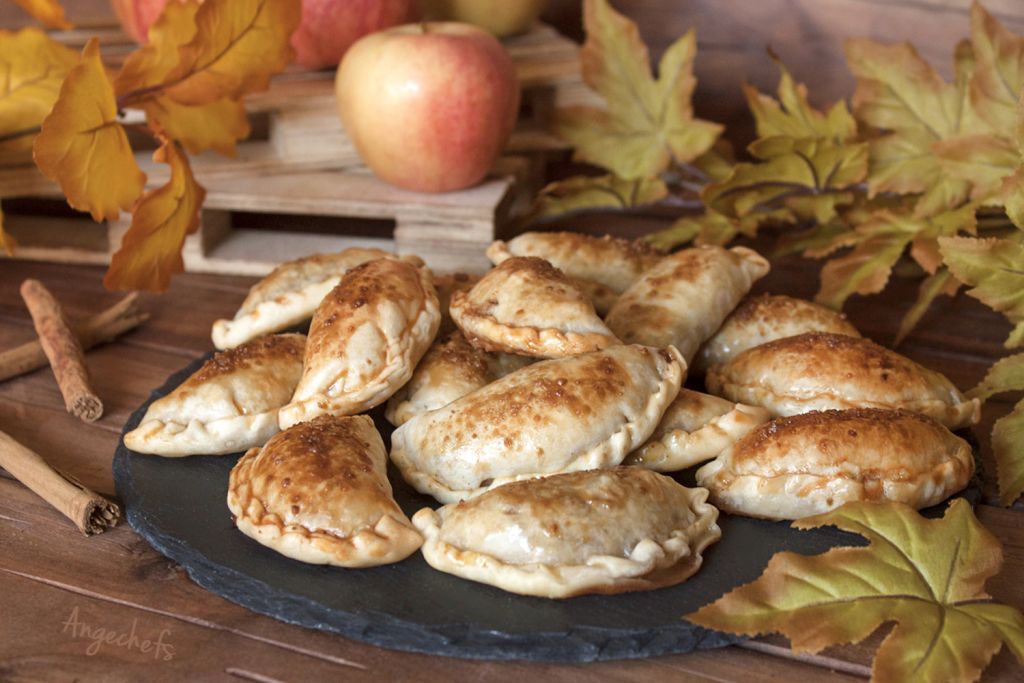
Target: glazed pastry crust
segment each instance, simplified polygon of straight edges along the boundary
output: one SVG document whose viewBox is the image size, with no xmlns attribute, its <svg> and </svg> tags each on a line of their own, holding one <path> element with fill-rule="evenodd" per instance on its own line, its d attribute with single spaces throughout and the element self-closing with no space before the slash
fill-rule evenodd
<svg viewBox="0 0 1024 683">
<path fill-rule="evenodd" d="M 851 501 L 896 501 L 921 509 L 938 503 L 967 486 L 975 466 L 970 446 L 932 418 L 906 411 L 855 409 L 842 411 L 813 412 L 779 419 L 759 427 L 697 471 L 697 483 L 710 489 L 712 502 L 724 511 L 769 519 L 794 519 L 829 511 Z"/>
<path fill-rule="evenodd" d="M 640 466 L 659 472 L 674 472 L 717 457 L 721 452 L 771 417 L 764 408 L 733 403 L 715 396 L 683 388 L 664 414 L 660 423 L 646 443 L 627 457 L 623 464 Z"/>
<path fill-rule="evenodd" d="M 364 264 L 348 272 L 318 307 L 312 322 L 304 362 L 303 374 L 290 403 L 280 410 L 281 429 L 322 414 L 347 415 L 365 411 L 385 401 L 409 380 L 415 367 L 433 340 L 440 321 L 439 307 L 429 270 L 401 260 L 379 259 Z"/>
<path fill-rule="evenodd" d="M 435 569 L 520 594 L 554 598 L 563 598 L 592 593 L 609 594 L 658 588 L 683 582 L 700 568 L 703 550 L 722 536 L 716 523 L 718 511 L 706 502 L 707 490 L 686 488 L 669 478 L 641 468 L 619 468 L 571 473 L 510 484 L 492 490 L 475 499 L 434 510 L 425 507 L 414 515 L 413 524 L 424 534 L 423 557 Z"/>
<path fill-rule="evenodd" d="M 812 302 L 788 296 L 764 294 L 759 296 L 747 296 L 726 319 L 716 333 L 703 344 L 694 361 L 691 373 L 703 375 L 711 365 L 725 363 L 743 351 L 774 340 L 810 332 L 827 332 L 855 337 L 861 336 L 857 329 L 849 322 L 844 314 Z"/>
<path fill-rule="evenodd" d="M 706 378 L 708 391 L 734 401 L 766 407 L 774 416 L 793 415 L 810 411 L 862 407 L 889 409 L 901 408 L 931 416 L 952 430 L 976 424 L 980 417 L 980 403 L 977 399 L 967 400 L 946 377 L 866 339 L 828 333 L 812 332 L 773 341 L 744 351 L 727 363 L 709 368 Z"/>
<path fill-rule="evenodd" d="M 219 352 L 173 391 L 150 405 L 138 427 L 124 435 L 124 444 L 133 451 L 170 457 L 179 457 L 200 454 L 216 455 L 239 452 L 264 443 L 278 431 L 278 411 L 289 400 L 302 372 L 302 361 L 306 338 L 300 334 L 285 334 L 260 337 L 229 350 Z"/>
<path fill-rule="evenodd" d="M 335 254 L 320 254 L 282 263 L 252 288 L 233 318 L 217 320 L 212 327 L 212 340 L 218 349 L 230 348 L 262 335 L 283 330 L 301 323 L 310 318 L 323 297 L 336 286 L 345 272 L 369 260 L 392 256 L 389 252 L 376 249 L 351 248 Z"/>
<path fill-rule="evenodd" d="M 615 466 L 648 438 L 678 392 L 686 367 L 675 348 L 661 350 L 639 346 L 617 346 L 598 352 L 536 363 L 508 375 L 433 412 L 418 415 L 399 427 L 392 436 L 391 458 L 411 486 L 444 502 L 453 502 L 480 494 L 483 490 L 516 480 L 565 472 Z"/>
<path fill-rule="evenodd" d="M 547 261 L 571 278 L 604 286 L 614 294 L 620 294 L 645 271 L 660 260 L 664 254 L 639 241 L 629 241 L 609 236 L 598 237 L 584 234 L 568 232 L 526 232 L 508 241 L 496 241 L 487 249 L 486 256 L 497 266 L 509 258 L 521 256 L 536 256 Z"/>
<path fill-rule="evenodd" d="M 438 409 L 534 361 L 529 357 L 487 352 L 471 346 L 460 331 L 455 331 L 442 341 L 435 342 L 426 353 L 416 368 L 410 380 L 389 399 L 385 415 L 391 425 L 400 426 L 416 415 Z"/>
<path fill-rule="evenodd" d="M 368 567 L 398 562 L 416 551 L 423 540 L 394 500 L 386 474 L 386 453 L 380 436 L 368 416 L 345 417 L 324 416 L 299 424 L 275 436 L 261 449 L 251 449 L 239 461 L 230 474 L 227 502 L 239 530 L 262 544 L 286 556 L 303 562 L 351 567 Z"/>
<path fill-rule="evenodd" d="M 742 247 L 727 250 L 720 247 L 704 246 L 680 251 L 665 257 L 633 283 L 619 298 L 605 319 L 609 327 L 623 343 L 635 343 L 660 347 L 674 345 L 688 362 L 694 357 L 700 345 L 718 329 L 723 321 L 750 289 L 754 282 L 768 273 L 768 261 L 752 250 Z"/>
<path fill-rule="evenodd" d="M 561 272 L 543 259 L 531 257 L 517 257 L 508 259 L 487 274 L 469 292 L 453 291 L 450 310 L 453 320 L 473 345 L 488 351 L 501 352 L 548 358 L 568 356 L 602 349 L 619 342 L 598 316 L 590 300 Z"/>
</svg>

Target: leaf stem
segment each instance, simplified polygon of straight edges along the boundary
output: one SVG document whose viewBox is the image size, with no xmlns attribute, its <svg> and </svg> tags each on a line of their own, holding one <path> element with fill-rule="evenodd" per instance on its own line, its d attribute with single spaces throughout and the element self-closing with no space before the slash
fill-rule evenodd
<svg viewBox="0 0 1024 683">
<path fill-rule="evenodd" d="M 0 143 L 11 141 L 25 136 L 37 134 L 41 131 L 41 126 L 36 126 L 0 135 Z"/>
</svg>

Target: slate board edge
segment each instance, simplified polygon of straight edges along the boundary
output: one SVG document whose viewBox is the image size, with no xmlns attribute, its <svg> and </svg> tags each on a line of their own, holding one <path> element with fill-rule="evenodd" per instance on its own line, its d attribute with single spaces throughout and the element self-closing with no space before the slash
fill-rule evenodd
<svg viewBox="0 0 1024 683">
<path fill-rule="evenodd" d="M 428 625 L 402 620 L 377 612 L 353 613 L 327 608 L 315 601 L 283 591 L 235 570 L 216 564 L 183 542 L 164 533 L 139 506 L 129 465 L 131 454 L 123 443 L 123 434 L 136 426 L 152 401 L 166 394 L 179 384 L 213 354 L 206 354 L 172 375 L 131 415 L 122 432 L 113 463 L 116 491 L 125 508 L 128 524 L 159 552 L 184 567 L 191 579 L 208 591 L 251 610 L 287 623 L 330 632 L 388 649 L 460 658 L 502 661 L 583 662 L 634 659 L 722 647 L 747 639 L 706 629 L 680 619 L 678 625 L 663 626 L 655 630 L 582 627 L 566 631 L 511 634 L 477 627 L 472 624 Z"/>
</svg>

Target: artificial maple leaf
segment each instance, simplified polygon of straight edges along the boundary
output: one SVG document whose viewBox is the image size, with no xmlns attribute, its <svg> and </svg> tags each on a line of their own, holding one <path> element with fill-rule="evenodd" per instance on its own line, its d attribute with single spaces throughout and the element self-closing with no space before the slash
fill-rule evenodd
<svg viewBox="0 0 1024 683">
<path fill-rule="evenodd" d="M 972 186 L 970 198 L 976 201 L 990 200 L 990 203 L 1001 203 L 1001 198 L 996 197 L 1004 182 L 1005 178 L 1015 172 L 1020 164 L 1021 158 L 1015 144 L 1005 138 L 992 135 L 971 135 L 936 141 L 933 145 L 933 150 L 940 165 L 947 176 L 959 180 Z"/>
<path fill-rule="evenodd" d="M 993 309 L 1004 314 L 1015 326 L 1005 343 L 1006 348 L 1018 347 L 1024 342 L 1024 247 L 1019 240 L 1006 239 L 957 237 L 945 237 L 939 239 L 940 250 L 949 269 L 962 282 L 971 287 L 966 294 L 978 299 Z"/>
<path fill-rule="evenodd" d="M 747 635 L 780 632 L 788 637 L 795 652 L 817 652 L 831 644 L 861 641 L 887 622 L 897 623 L 878 648 L 872 667 L 872 681 L 913 681 L 941 683 L 975 680 L 1003 643 L 1024 663 L 1024 616 L 1015 608 L 992 601 L 984 591 L 984 583 L 999 571 L 1003 557 L 999 541 L 977 521 L 967 500 L 952 501 L 942 519 L 928 520 L 904 504 L 850 503 L 836 510 L 793 522 L 796 528 L 807 529 L 830 525 L 864 536 L 871 543 L 866 547 L 842 547 L 811 557 L 785 551 L 774 555 L 760 578 L 733 591 L 686 618 L 707 628 Z"/>
<path fill-rule="evenodd" d="M 691 31 L 670 46 L 659 63 L 657 79 L 652 78 L 648 51 L 640 37 L 636 24 L 614 11 L 606 0 L 584 0 L 584 22 L 587 38 L 580 54 L 582 76 L 587 85 L 604 98 L 607 108 L 573 107 L 557 110 L 555 131 L 575 148 L 574 158 L 601 166 L 626 179 L 654 177 L 674 162 L 689 162 L 709 149 L 722 130 L 720 125 L 694 118 L 690 99 L 696 84 L 692 69 L 696 48 L 695 34 Z"/>
<path fill-rule="evenodd" d="M 207 0 L 195 12 L 195 36 L 180 48 L 178 65 L 164 78 L 164 94 L 183 105 L 204 105 L 226 98 L 238 100 L 244 94 L 267 89 L 271 75 L 281 71 L 295 56 L 289 41 L 301 18 L 301 3 L 290 0 Z"/>
<path fill-rule="evenodd" d="M 72 23 L 67 20 L 64 9 L 58 0 L 13 0 L 24 10 L 48 28 L 55 29 L 69 29 L 73 27 Z"/>
<path fill-rule="evenodd" d="M 1009 506 L 1024 493 L 1024 401 L 1018 403 L 1010 413 L 995 422 L 992 434 L 993 453 L 995 457 L 1000 500 L 1003 505 Z M 1024 354 L 1017 354 L 998 361 L 989 368 L 983 381 L 967 394 L 972 398 L 979 398 L 984 401 L 996 394 L 1024 390 Z"/>
<path fill-rule="evenodd" d="M 168 183 L 146 194 L 135 207 L 131 226 L 125 234 L 121 247 L 113 256 L 103 284 L 109 289 L 143 289 L 151 291 L 163 291 L 169 286 L 171 274 L 183 271 L 181 251 L 186 236 L 196 231 L 199 225 L 199 211 L 205 197 L 205 191 L 195 180 L 187 159 L 173 141 L 165 139 L 153 157 L 155 161 L 169 164 L 170 178 Z"/>
<path fill-rule="evenodd" d="M 113 89 L 101 61 L 98 41 L 93 37 L 85 46 L 80 63 L 69 71 L 53 109 L 43 122 L 41 129 L 34 142 L 33 155 L 39 169 L 58 183 L 70 206 L 91 213 L 95 221 L 117 218 L 121 209 L 128 210 L 143 191 L 145 178 L 134 157 L 126 133 L 117 120 L 117 106 Z"/>
<path fill-rule="evenodd" d="M 792 220 L 792 215 L 787 211 L 781 210 L 753 213 L 737 218 L 719 213 L 710 208 L 700 214 L 683 216 L 664 229 L 646 236 L 645 240 L 660 251 L 668 251 L 684 244 L 692 242 L 698 245 L 724 245 L 741 235 L 749 237 L 753 237 L 761 226 L 767 223 L 784 223 Z"/>
<path fill-rule="evenodd" d="M 812 137 L 829 139 L 837 143 L 848 141 L 857 134 L 856 122 L 843 101 L 838 101 L 825 113 L 816 110 L 809 104 L 805 85 L 794 81 L 790 73 L 778 58 L 772 55 L 781 73 L 777 90 L 778 100 L 762 93 L 746 83 L 743 88 L 749 107 L 755 119 L 758 137 L 784 136 L 792 138 Z"/>
<path fill-rule="evenodd" d="M 1011 391 L 1024 391 L 1024 353 L 1000 359 L 989 368 L 983 380 L 967 393 L 970 398 L 978 398 L 984 401 L 996 394 Z"/>
<path fill-rule="evenodd" d="M 970 182 L 946 176 L 931 147 L 938 141 L 973 132 L 965 123 L 969 118 L 968 85 L 974 58 L 967 43 L 958 46 L 955 61 L 956 81 L 947 84 L 910 44 L 885 45 L 866 39 L 852 39 L 846 42 L 847 62 L 857 81 L 853 108 L 857 117 L 869 125 L 888 133 L 871 141 L 871 162 L 868 184 L 870 197 L 883 192 L 923 194 L 914 209 L 917 216 L 925 216 L 958 206 L 970 193 Z"/>
<path fill-rule="evenodd" d="M 138 100 L 147 98 L 165 82 L 168 76 L 179 64 L 181 48 L 193 40 L 196 34 L 196 16 L 201 3 L 197 0 L 182 0 L 178 2 L 169 2 L 155 22 L 150 26 L 146 45 L 130 53 L 125 60 L 114 80 L 114 89 L 124 106 L 133 106 Z"/>
<path fill-rule="evenodd" d="M 741 218 L 755 211 L 788 208 L 801 218 L 812 218 L 823 224 L 835 216 L 836 206 L 853 201 L 849 188 L 865 178 L 868 161 L 866 144 L 839 145 L 824 139 L 804 138 L 798 139 L 776 136 L 759 140 L 750 146 L 751 153 L 767 161 L 763 163 L 743 163 L 736 166 L 730 176 L 723 181 L 709 184 L 702 194 L 705 203 L 720 213 Z"/>
<path fill-rule="evenodd" d="M 78 63 L 79 57 L 75 52 L 61 45 L 36 28 L 27 28 L 15 33 L 0 30 L 0 138 L 0 158 L 5 163 L 20 163 L 28 161 L 33 139 L 40 125 L 57 100 L 61 85 L 69 70 Z"/>
<path fill-rule="evenodd" d="M 576 176 L 548 184 L 540 193 L 537 204 L 537 216 L 554 216 L 573 211 L 600 208 L 622 209 L 656 202 L 667 196 L 668 189 L 662 180 L 655 178 L 632 180 L 625 180 L 613 175 L 602 176 Z"/>
<path fill-rule="evenodd" d="M 1024 86 L 1024 38 L 1013 35 L 975 0 L 971 10 L 971 42 L 975 58 L 975 66 L 970 81 L 970 96 L 973 109 L 997 132 L 1013 130 L 1017 120 L 1017 104 Z"/>
<path fill-rule="evenodd" d="M 234 156 L 236 152 L 236 142 L 249 136 L 251 129 L 247 113 L 242 102 L 225 98 L 204 105 L 190 106 L 182 105 L 165 96 L 158 96 L 147 99 L 138 106 L 146 113 L 148 123 L 169 137 L 179 142 L 192 154 L 198 154 L 210 149 L 226 156 Z"/>
<path fill-rule="evenodd" d="M 1021 97 L 1018 103 L 1015 141 L 1019 156 L 1019 164 L 1014 173 L 1004 179 L 1001 196 L 1007 216 L 1019 228 L 1024 229 L 1024 92 L 1022 92 Z"/>
<path fill-rule="evenodd" d="M 943 295 L 951 297 L 955 296 L 961 284 L 954 278 L 948 269 L 940 268 L 922 280 L 917 297 L 914 303 L 901 320 L 894 343 L 898 346 L 911 332 L 915 328 L 936 298 Z"/>
</svg>

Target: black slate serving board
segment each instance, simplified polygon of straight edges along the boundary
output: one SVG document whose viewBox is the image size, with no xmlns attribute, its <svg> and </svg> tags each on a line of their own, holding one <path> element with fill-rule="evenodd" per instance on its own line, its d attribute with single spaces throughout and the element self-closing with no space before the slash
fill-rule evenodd
<svg viewBox="0 0 1024 683">
<path fill-rule="evenodd" d="M 784 549 L 808 555 L 820 553 L 836 545 L 863 545 L 863 538 L 830 528 L 807 531 L 792 530 L 789 525 L 726 515 L 719 517 L 723 538 L 704 552 L 704 567 L 684 584 L 655 591 L 608 596 L 586 596 L 557 601 L 516 595 L 432 570 L 418 553 L 397 565 L 357 570 L 308 565 L 284 557 L 236 531 L 225 502 L 229 472 L 240 455 L 175 458 L 140 455 L 126 449 L 122 440 L 114 458 L 116 491 L 125 505 L 129 524 L 160 552 L 183 566 L 194 581 L 212 592 L 252 610 L 290 623 L 329 631 L 386 648 L 474 659 L 576 662 L 636 658 L 722 647 L 741 639 L 695 626 L 681 618 L 739 585 L 755 580 L 773 554 Z M 208 355 L 171 376 L 127 421 L 124 432 L 138 425 L 150 402 L 170 392 L 204 362 Z M 389 472 L 398 502 L 408 515 L 435 502 L 413 491 L 393 469 Z M 374 416 L 387 442 L 391 429 L 378 415 Z"/>
</svg>

